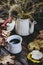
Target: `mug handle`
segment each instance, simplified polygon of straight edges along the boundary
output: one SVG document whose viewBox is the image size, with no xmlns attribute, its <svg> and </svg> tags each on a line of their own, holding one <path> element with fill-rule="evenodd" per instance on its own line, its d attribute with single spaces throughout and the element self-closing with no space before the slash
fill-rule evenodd
<svg viewBox="0 0 43 65">
<path fill-rule="evenodd" d="M 35 21 L 32 22 L 35 24 L 37 24 L 37 22 Z"/>
<path fill-rule="evenodd" d="M 9 42 L 6 42 L 7 44 L 5 48 L 9 51 L 11 48 L 10 49 L 10 44 L 7 43 Z"/>
<path fill-rule="evenodd" d="M 29 22 L 29 33 L 30 35 L 31 25 L 31 19 Z"/>
</svg>

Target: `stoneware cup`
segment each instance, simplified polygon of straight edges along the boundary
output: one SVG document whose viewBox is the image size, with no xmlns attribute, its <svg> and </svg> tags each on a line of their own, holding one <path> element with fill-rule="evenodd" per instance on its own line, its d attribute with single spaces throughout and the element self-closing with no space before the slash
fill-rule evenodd
<svg viewBox="0 0 43 65">
<path fill-rule="evenodd" d="M 22 50 L 22 44 L 21 46 L 22 41 L 22 37 L 18 35 L 13 35 L 9 37 L 8 38 L 7 40 L 8 44 L 6 46 L 7 50 L 14 54 L 17 54 L 21 52 Z M 21 41 L 17 43 L 13 42 L 9 42 L 14 39 L 17 39 Z"/>
</svg>

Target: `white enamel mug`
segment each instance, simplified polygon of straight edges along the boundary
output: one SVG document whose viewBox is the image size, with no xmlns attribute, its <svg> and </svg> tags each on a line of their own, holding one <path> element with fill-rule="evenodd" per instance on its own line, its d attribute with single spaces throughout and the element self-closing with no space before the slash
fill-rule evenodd
<svg viewBox="0 0 43 65">
<path fill-rule="evenodd" d="M 9 37 L 8 38 L 7 40 L 8 44 L 6 46 L 7 50 L 14 54 L 17 54 L 21 52 L 22 50 L 22 44 L 21 46 L 22 41 L 22 37 L 18 35 L 13 35 Z M 14 43 L 9 41 L 14 40 L 12 39 L 17 39 L 21 41 L 18 43 Z"/>
<path fill-rule="evenodd" d="M 15 23 L 15 29 L 16 33 L 20 35 L 25 36 L 32 34 L 34 31 L 34 26 L 36 23 L 36 21 L 30 22 L 32 21 L 28 18 L 29 19 L 17 19 Z"/>
<path fill-rule="evenodd" d="M 29 29 L 30 31 L 29 24 L 30 26 L 29 22 L 30 24 L 30 19 L 17 19 L 15 27 L 16 33 L 20 35 L 25 36 L 30 34 L 30 32 Z"/>
</svg>

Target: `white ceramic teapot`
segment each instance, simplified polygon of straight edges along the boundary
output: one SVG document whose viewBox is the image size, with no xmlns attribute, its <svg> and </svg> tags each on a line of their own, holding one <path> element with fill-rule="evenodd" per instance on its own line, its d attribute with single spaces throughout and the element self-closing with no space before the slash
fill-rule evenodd
<svg viewBox="0 0 43 65">
<path fill-rule="evenodd" d="M 31 22 L 31 20 L 29 19 L 17 19 L 16 22 L 15 27 L 16 33 L 20 35 L 25 36 L 29 35 L 34 32 L 34 26 L 36 23 L 36 21 Z"/>
</svg>

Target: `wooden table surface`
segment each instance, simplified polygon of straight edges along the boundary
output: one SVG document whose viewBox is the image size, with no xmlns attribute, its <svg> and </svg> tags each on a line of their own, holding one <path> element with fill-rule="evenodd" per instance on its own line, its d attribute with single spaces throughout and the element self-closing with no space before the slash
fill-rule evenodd
<svg viewBox="0 0 43 65">
<path fill-rule="evenodd" d="M 23 40 L 22 45 L 22 52 L 16 55 L 14 56 L 16 56 L 14 65 L 43 65 L 43 63 L 41 63 L 37 64 L 32 62 L 28 60 L 27 59 L 27 55 L 29 51 L 28 51 L 27 47 L 28 43 L 30 43 L 33 39 L 34 41 L 34 38 L 38 35 L 38 31 L 35 31 L 34 33 L 28 36 L 24 36 L 26 37 L 22 36 Z M 3 54 L 6 53 L 13 55 L 14 54 L 9 53 L 4 47 L 0 47 L 0 49 L 1 49 L 6 52 L 3 52 Z M 13 34 L 17 34 L 15 33 L 10 33 Z M 14 32 L 14 31 L 13 30 L 13 32 Z M 1 52 L 0 51 L 0 53 L 1 53 Z"/>
</svg>

